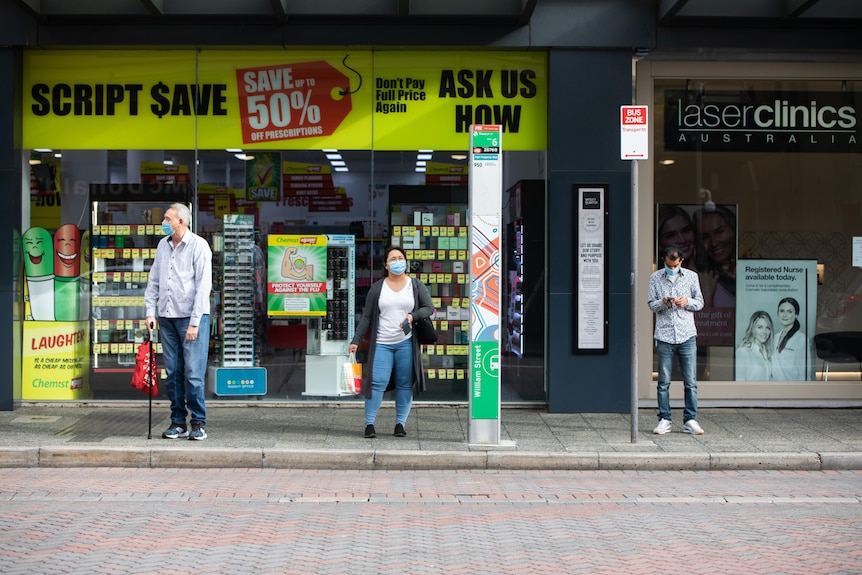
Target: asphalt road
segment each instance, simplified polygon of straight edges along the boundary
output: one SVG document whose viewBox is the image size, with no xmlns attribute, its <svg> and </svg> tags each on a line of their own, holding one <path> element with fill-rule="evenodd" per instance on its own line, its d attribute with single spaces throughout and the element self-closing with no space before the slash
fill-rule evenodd
<svg viewBox="0 0 862 575">
<path fill-rule="evenodd" d="M 651 573 L 841 574 L 862 573 L 862 472 L 858 471 L 349 471 L 261 469 L 0 468 L 0 571 L 4 574 L 196 574 L 490 574 Z"/>
</svg>

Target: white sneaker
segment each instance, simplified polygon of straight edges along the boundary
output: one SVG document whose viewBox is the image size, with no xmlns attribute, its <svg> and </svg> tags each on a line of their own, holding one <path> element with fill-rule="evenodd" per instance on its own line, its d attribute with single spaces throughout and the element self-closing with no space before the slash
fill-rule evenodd
<svg viewBox="0 0 862 575">
<path fill-rule="evenodd" d="M 701 427 L 696 420 L 692 419 L 684 423 L 683 432 L 686 433 L 696 435 L 703 435 L 704 431 Z"/>
<path fill-rule="evenodd" d="M 654 429 L 652 433 L 658 435 L 665 434 L 671 432 L 672 428 L 672 422 L 667 419 L 662 419 Z"/>
</svg>

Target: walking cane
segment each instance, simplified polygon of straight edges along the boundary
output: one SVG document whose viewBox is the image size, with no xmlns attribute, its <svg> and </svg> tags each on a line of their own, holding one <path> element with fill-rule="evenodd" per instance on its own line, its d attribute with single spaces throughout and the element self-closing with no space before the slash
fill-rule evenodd
<svg viewBox="0 0 862 575">
<path fill-rule="evenodd" d="M 149 373 L 148 402 L 148 440 L 152 438 L 152 404 L 155 381 L 155 358 L 154 349 L 152 341 L 152 326 L 148 325 L 149 329 L 146 337 L 149 344 L 150 351 L 149 354 Z"/>
<path fill-rule="evenodd" d="M 148 405 L 148 439 L 152 439 L 152 405 L 155 386 L 155 359 L 153 343 L 150 338 L 150 375 L 148 395 L 149 396 Z"/>
</svg>

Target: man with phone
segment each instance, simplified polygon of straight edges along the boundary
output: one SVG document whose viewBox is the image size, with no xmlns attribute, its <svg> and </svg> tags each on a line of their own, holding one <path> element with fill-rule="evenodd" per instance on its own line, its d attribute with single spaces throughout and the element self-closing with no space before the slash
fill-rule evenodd
<svg viewBox="0 0 862 575">
<path fill-rule="evenodd" d="M 682 267 L 683 257 L 679 247 L 671 245 L 663 249 L 661 255 L 663 267 L 650 275 L 648 293 L 648 305 L 656 315 L 654 335 L 658 358 L 657 394 L 659 423 L 652 433 L 659 435 L 672 431 L 672 419 L 669 395 L 672 365 L 674 356 L 678 358 L 684 384 L 684 418 L 683 432 L 700 436 L 705 432 L 697 422 L 696 339 L 697 333 L 693 314 L 705 306 L 697 273 Z"/>
</svg>

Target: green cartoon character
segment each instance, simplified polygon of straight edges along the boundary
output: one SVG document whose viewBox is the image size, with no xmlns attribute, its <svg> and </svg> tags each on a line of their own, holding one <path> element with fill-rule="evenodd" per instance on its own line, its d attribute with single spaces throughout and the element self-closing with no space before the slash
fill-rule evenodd
<svg viewBox="0 0 862 575">
<path fill-rule="evenodd" d="M 24 265 L 29 297 L 30 310 L 29 319 L 45 321 L 54 321 L 54 264 L 53 243 L 51 234 L 43 228 L 29 228 L 22 237 L 22 242 L 24 253 Z"/>
</svg>

